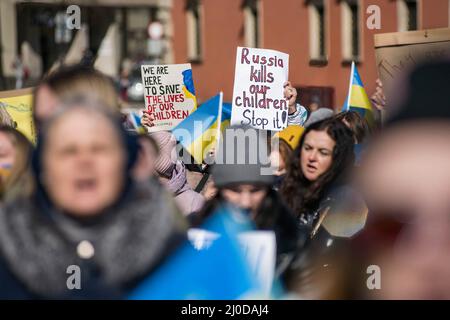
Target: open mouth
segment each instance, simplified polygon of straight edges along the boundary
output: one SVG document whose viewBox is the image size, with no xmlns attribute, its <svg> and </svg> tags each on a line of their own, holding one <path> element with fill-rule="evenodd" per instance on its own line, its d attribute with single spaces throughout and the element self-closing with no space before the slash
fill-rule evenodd
<svg viewBox="0 0 450 320">
<path fill-rule="evenodd" d="M 307 164 L 307 171 L 311 172 L 315 172 L 317 169 L 315 166 L 311 164 Z"/>
<path fill-rule="evenodd" d="M 92 191 L 96 188 L 97 184 L 96 179 L 92 178 L 86 178 L 84 179 L 80 179 L 75 182 L 75 188 L 77 191 L 81 191 L 83 192 L 88 191 Z"/>
</svg>

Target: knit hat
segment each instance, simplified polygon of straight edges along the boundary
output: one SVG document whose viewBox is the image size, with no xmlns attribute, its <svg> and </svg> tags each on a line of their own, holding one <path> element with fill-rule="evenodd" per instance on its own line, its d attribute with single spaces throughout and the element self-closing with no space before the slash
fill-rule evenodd
<svg viewBox="0 0 450 320">
<path fill-rule="evenodd" d="M 259 184 L 272 185 L 274 181 L 273 171 L 270 164 L 269 152 L 268 131 L 259 130 L 246 126 L 234 126 L 226 129 L 221 140 L 216 157 L 216 162 L 212 170 L 214 182 L 217 187 L 222 187 L 234 184 Z"/>
<path fill-rule="evenodd" d="M 333 116 L 334 115 L 334 111 L 332 109 L 326 108 L 320 108 L 315 111 L 311 113 L 310 117 L 308 119 L 304 124 L 305 128 L 313 124 L 314 123 L 324 120 Z"/>
<path fill-rule="evenodd" d="M 305 129 L 304 127 L 296 125 L 289 125 L 283 130 L 276 133 L 273 138 L 283 139 L 292 149 L 293 150 L 295 150 L 298 145 L 300 141 L 300 139 Z"/>
</svg>

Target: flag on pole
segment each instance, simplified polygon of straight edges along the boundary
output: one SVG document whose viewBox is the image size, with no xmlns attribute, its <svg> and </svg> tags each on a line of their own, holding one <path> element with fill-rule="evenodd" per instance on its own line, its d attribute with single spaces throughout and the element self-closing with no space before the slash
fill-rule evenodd
<svg viewBox="0 0 450 320">
<path fill-rule="evenodd" d="M 201 164 L 207 152 L 210 148 L 215 146 L 220 136 L 220 132 L 222 129 L 222 123 L 228 121 L 230 117 L 227 118 L 227 112 L 223 117 L 223 93 L 221 92 L 203 103 L 192 113 L 172 130 L 172 133 L 185 149 L 194 159 L 197 164 Z M 231 117 L 231 107 L 229 113 Z M 226 107 L 228 111 L 228 105 Z"/>
<path fill-rule="evenodd" d="M 371 103 L 365 91 L 364 86 L 362 82 L 359 74 L 354 62 L 352 62 L 348 95 L 345 103 L 342 109 L 342 112 L 351 111 L 355 111 L 359 113 L 366 120 L 371 128 L 374 124 L 374 115 Z"/>
</svg>

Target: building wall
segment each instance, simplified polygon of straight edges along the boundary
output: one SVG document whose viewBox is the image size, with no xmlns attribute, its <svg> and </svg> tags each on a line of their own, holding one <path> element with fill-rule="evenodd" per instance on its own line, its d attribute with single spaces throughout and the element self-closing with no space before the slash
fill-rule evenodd
<svg viewBox="0 0 450 320">
<path fill-rule="evenodd" d="M 203 1 L 204 10 L 203 33 L 203 61 L 197 64 L 193 64 L 193 73 L 197 94 L 199 98 L 199 102 L 216 94 L 219 90 L 223 90 L 227 101 L 231 100 L 234 73 L 236 50 L 237 46 L 243 45 L 244 30 L 243 29 L 243 15 L 240 8 L 241 1 L 231 0 L 226 1 L 214 0 Z M 187 38 L 185 12 L 185 1 L 174 1 L 173 14 L 173 23 L 174 27 L 173 40 L 173 46 L 175 63 L 185 63 L 187 55 Z"/>
<path fill-rule="evenodd" d="M 262 36 L 261 47 L 283 51 L 290 54 L 289 77 L 294 86 L 330 86 L 335 88 L 334 107 L 342 106 L 347 94 L 350 65 L 342 63 L 341 28 L 341 16 L 340 1 L 326 0 L 327 11 L 326 15 L 327 27 L 328 64 L 324 66 L 311 66 L 309 56 L 309 39 L 308 10 L 304 0 L 262 0 L 262 15 L 261 28 Z M 233 88 L 236 47 L 243 44 L 244 24 L 241 0 L 203 0 L 204 13 L 203 26 L 203 45 L 204 51 L 202 63 L 193 64 L 193 73 L 198 97 L 200 102 L 223 90 L 225 101 L 231 101 Z M 374 47 L 374 33 L 397 32 L 397 2 L 389 0 L 360 0 L 361 19 L 360 23 L 362 57 L 358 69 L 369 95 L 374 91 L 377 74 Z M 449 23 L 449 0 L 419 0 L 419 27 L 424 28 L 448 27 Z M 173 2 L 173 44 L 175 63 L 185 63 L 187 55 L 185 8 L 185 0 L 178 0 Z M 366 12 L 368 5 L 378 5 L 381 10 L 381 30 L 369 30 L 366 26 L 366 21 L 369 16 Z"/>
</svg>

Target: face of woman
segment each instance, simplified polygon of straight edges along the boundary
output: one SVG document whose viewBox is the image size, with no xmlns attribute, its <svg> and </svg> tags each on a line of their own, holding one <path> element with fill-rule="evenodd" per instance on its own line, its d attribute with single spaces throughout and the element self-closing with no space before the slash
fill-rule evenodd
<svg viewBox="0 0 450 320">
<path fill-rule="evenodd" d="M 3 132 L 0 132 L 0 182 L 5 180 L 9 176 L 10 172 L 15 160 L 16 156 L 16 151 L 12 142 L 9 136 Z"/>
<path fill-rule="evenodd" d="M 126 159 L 123 147 L 120 143 L 118 136 L 112 125 L 103 115 L 85 110 L 76 109 L 68 112 L 55 122 L 48 131 L 48 141 L 43 156 L 44 186 L 50 198 L 56 206 L 69 214 L 77 216 L 93 216 L 117 201 L 124 184 L 124 174 Z"/>
<path fill-rule="evenodd" d="M 306 136 L 302 147 L 300 163 L 303 174 L 309 181 L 315 181 L 330 168 L 333 160 L 332 156 L 335 145 L 335 141 L 328 135 L 326 131 L 319 131 L 311 130 Z"/>
<path fill-rule="evenodd" d="M 281 176 L 285 174 L 286 172 L 286 165 L 284 160 L 279 150 L 273 150 L 270 155 L 271 165 L 276 169 L 274 173 L 275 176 Z"/>
<path fill-rule="evenodd" d="M 261 204 L 263 200 L 267 194 L 267 188 L 263 186 L 257 186 L 249 184 L 244 184 L 226 188 L 221 191 L 222 195 L 226 201 L 242 209 L 251 211 L 252 217 L 255 217 Z"/>
<path fill-rule="evenodd" d="M 0 132 L 0 168 L 11 168 L 14 163 L 15 159 L 16 153 L 14 146 L 11 140 L 8 135 L 3 132 Z"/>
</svg>

